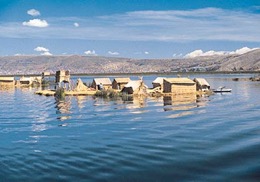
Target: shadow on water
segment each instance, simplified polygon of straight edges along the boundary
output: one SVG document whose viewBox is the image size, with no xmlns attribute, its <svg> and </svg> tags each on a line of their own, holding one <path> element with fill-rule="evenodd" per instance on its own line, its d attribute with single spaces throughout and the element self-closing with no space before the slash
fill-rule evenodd
<svg viewBox="0 0 260 182">
<path fill-rule="evenodd" d="M 164 96 L 163 99 L 163 106 L 164 104 L 163 110 L 172 113 L 167 117 L 170 118 L 177 118 L 185 116 L 192 115 L 196 114 L 197 113 L 193 110 L 196 108 L 200 107 L 204 107 L 206 106 L 208 101 L 209 101 L 209 97 L 198 97 L 194 94 L 187 94 L 185 95 L 180 95 Z"/>
</svg>

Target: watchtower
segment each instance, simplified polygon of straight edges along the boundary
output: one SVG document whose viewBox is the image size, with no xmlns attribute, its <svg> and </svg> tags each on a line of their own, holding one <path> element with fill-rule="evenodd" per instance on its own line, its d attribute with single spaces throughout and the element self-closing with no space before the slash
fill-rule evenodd
<svg viewBox="0 0 260 182">
<path fill-rule="evenodd" d="M 68 89 L 70 89 L 70 71 L 68 70 L 64 71 L 66 70 L 58 70 L 60 71 L 56 71 L 56 77 L 55 75 L 56 80 L 55 81 L 57 85 L 58 83 L 59 87 L 61 87 L 61 83 L 64 83 L 64 86 L 63 86 L 65 90 L 67 88 L 66 85 L 67 84 L 68 84 Z"/>
<path fill-rule="evenodd" d="M 60 71 L 56 71 L 56 83 L 62 83 L 60 82 L 69 83 L 70 81 L 70 71 L 66 70 L 67 71 L 63 70 L 58 70 Z"/>
</svg>

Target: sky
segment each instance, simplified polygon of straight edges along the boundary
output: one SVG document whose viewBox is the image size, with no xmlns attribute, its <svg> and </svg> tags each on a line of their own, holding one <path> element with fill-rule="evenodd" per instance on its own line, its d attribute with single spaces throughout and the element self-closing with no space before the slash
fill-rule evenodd
<svg viewBox="0 0 260 182">
<path fill-rule="evenodd" d="M 25 55 L 70 55 L 75 54 L 89 56 L 102 56 L 117 57 L 140 58 L 148 59 L 155 58 L 177 58 L 203 56 L 206 55 L 243 53 L 260 47 L 260 0 L 140 0 L 30 0 L 0 0 L 0 56 Z"/>
</svg>

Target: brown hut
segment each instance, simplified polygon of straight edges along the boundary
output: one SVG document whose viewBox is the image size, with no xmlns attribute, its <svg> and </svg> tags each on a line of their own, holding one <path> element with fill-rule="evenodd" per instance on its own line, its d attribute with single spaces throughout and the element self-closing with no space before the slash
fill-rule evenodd
<svg viewBox="0 0 260 182">
<path fill-rule="evenodd" d="M 187 78 L 166 78 L 168 79 L 164 79 L 163 86 L 163 91 L 164 93 L 179 94 L 187 94 L 196 93 L 196 86 L 195 82 Z"/>
<path fill-rule="evenodd" d="M 127 83 L 131 81 L 130 78 L 115 78 L 112 83 L 112 88 L 118 90 L 122 90 Z"/>
<path fill-rule="evenodd" d="M 112 88 L 112 84 L 110 79 L 108 78 L 94 78 L 91 86 L 97 90 L 101 90 L 104 89 L 106 90 Z"/>
<path fill-rule="evenodd" d="M 203 78 L 196 78 L 195 77 L 194 82 L 196 82 L 196 89 L 199 91 L 205 91 L 210 89 L 210 86 L 208 82 Z"/>
<path fill-rule="evenodd" d="M 15 81 L 14 77 L 0 77 L 0 86 L 9 86 L 7 87 L 11 86 L 14 86 L 15 85 Z"/>
<path fill-rule="evenodd" d="M 146 91 L 147 87 L 142 80 L 133 80 L 135 81 L 131 81 L 127 83 L 124 87 L 121 92 L 123 92 L 129 94 L 135 94 L 133 95 L 140 94 L 138 95 L 146 94 Z"/>
<path fill-rule="evenodd" d="M 158 77 L 152 82 L 153 88 L 160 87 L 162 90 L 163 88 L 163 80 L 167 78 L 164 77 Z"/>
</svg>

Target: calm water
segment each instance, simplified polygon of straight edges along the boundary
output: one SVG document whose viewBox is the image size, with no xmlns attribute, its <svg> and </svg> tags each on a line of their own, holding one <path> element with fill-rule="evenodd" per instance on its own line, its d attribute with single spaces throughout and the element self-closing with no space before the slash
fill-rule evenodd
<svg viewBox="0 0 260 182">
<path fill-rule="evenodd" d="M 118 100 L 107 100 L 88 96 L 74 97 L 66 97 L 64 101 L 59 101 L 52 97 L 34 95 L 34 89 L 19 89 L 0 92 L 0 181 L 260 181 L 260 82 L 239 81 L 235 82 L 230 79 L 236 77 L 248 77 L 252 75 L 190 75 L 191 78 L 204 76 L 214 89 L 224 85 L 233 89 L 231 94 L 216 94 L 212 96 L 195 99 L 191 97 L 177 97 Z M 150 86 L 155 76 L 145 76 L 144 80 Z M 81 77 L 85 81 L 90 81 L 93 77 Z"/>
</svg>

